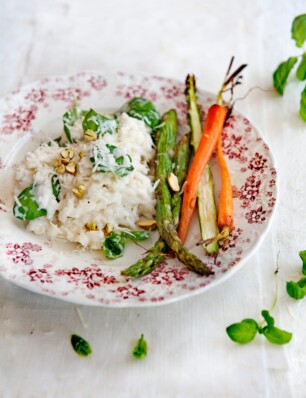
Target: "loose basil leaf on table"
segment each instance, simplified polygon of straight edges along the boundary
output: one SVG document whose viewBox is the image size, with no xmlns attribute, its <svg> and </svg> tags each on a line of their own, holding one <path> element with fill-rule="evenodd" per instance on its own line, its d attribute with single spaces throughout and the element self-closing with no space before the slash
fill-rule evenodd
<svg viewBox="0 0 306 398">
<path fill-rule="evenodd" d="M 302 278 L 297 282 L 291 281 L 290 281 L 286 283 L 286 289 L 289 296 L 297 300 L 302 299 L 306 296 L 306 277 Z"/>
<path fill-rule="evenodd" d="M 96 146 L 93 149 L 93 155 L 90 159 L 97 171 L 102 172 L 102 173 L 111 172 L 116 176 L 123 177 L 127 175 L 135 169 L 132 163 L 132 158 L 127 154 L 121 154 L 114 145 L 106 144 L 105 147 L 106 147 L 104 152 L 100 147 Z"/>
<path fill-rule="evenodd" d="M 305 276 L 306 274 L 306 250 L 302 250 L 304 251 L 300 251 L 299 254 L 299 255 L 301 259 L 303 264 L 302 268 L 302 272 Z"/>
<path fill-rule="evenodd" d="M 18 196 L 16 201 L 14 205 L 13 212 L 14 216 L 19 219 L 28 221 L 47 215 L 47 210 L 39 207 L 39 205 L 36 200 L 35 195 L 35 187 L 32 185 L 23 190 Z"/>
<path fill-rule="evenodd" d="M 149 231 L 130 231 L 128 232 L 120 230 L 115 230 L 110 233 L 106 238 L 102 246 L 102 250 L 105 256 L 110 259 L 114 259 L 123 256 L 126 240 L 136 241 L 142 241 L 147 239 L 151 236 Z"/>
<path fill-rule="evenodd" d="M 116 119 L 112 119 L 104 115 L 99 114 L 91 108 L 85 115 L 83 120 L 82 125 L 84 132 L 88 130 L 93 130 L 91 131 L 97 132 L 96 133 L 98 137 L 103 136 L 108 133 L 108 134 L 112 134 L 116 132 L 118 128 L 118 122 Z"/>
<path fill-rule="evenodd" d="M 81 356 L 87 356 L 91 354 L 92 352 L 92 350 L 89 344 L 86 340 L 79 336 L 75 334 L 71 335 L 71 344 L 76 353 L 80 355 Z"/>
<path fill-rule="evenodd" d="M 74 143 L 74 140 L 71 133 L 70 128 L 70 127 L 74 126 L 75 122 L 83 116 L 87 111 L 80 110 L 76 104 L 74 106 L 63 115 L 64 131 L 68 140 L 70 143 Z"/>
<path fill-rule="evenodd" d="M 296 46 L 300 48 L 301 47 L 302 47 L 306 39 L 306 14 L 303 14 L 296 17 L 293 22 L 291 31 L 292 35 L 292 39 L 295 40 Z"/>
<path fill-rule="evenodd" d="M 238 323 L 233 324 L 226 328 L 226 331 L 231 340 L 237 343 L 242 344 L 246 344 L 252 341 L 255 337 L 257 333 L 259 328 L 257 323 L 255 320 L 251 319 L 245 319 Z"/>
<path fill-rule="evenodd" d="M 289 75 L 294 66 L 298 60 L 298 58 L 296 57 L 289 57 L 289 59 L 288 60 L 283 62 L 278 66 L 273 75 L 273 84 L 277 92 L 281 95 L 283 95 L 286 83 Z"/>
<path fill-rule="evenodd" d="M 302 59 L 297 69 L 296 73 L 296 77 L 300 80 L 302 81 L 306 79 L 306 53 L 304 53 L 302 57 Z"/>
<path fill-rule="evenodd" d="M 133 356 L 137 359 L 142 359 L 146 357 L 147 355 L 148 348 L 146 340 L 145 341 L 144 336 L 142 333 L 141 336 L 138 341 L 133 351 Z"/>
<path fill-rule="evenodd" d="M 120 112 L 125 112 L 130 116 L 138 119 L 143 121 L 146 125 L 152 129 L 156 128 L 161 122 L 160 115 L 158 111 L 152 102 L 144 98 L 140 97 L 136 97 L 127 102 L 120 110 Z"/>
<path fill-rule="evenodd" d="M 290 342 L 292 338 L 292 333 L 285 331 L 273 326 L 273 327 L 266 326 L 260 331 L 266 338 L 270 343 L 278 345 L 282 345 L 286 344 Z"/>
<path fill-rule="evenodd" d="M 59 179 L 57 175 L 53 175 L 51 178 L 52 190 L 52 192 L 57 201 L 58 203 L 59 201 L 59 196 L 61 191 L 61 187 Z"/>
<path fill-rule="evenodd" d="M 301 94 L 300 107 L 300 115 L 305 122 L 306 122 L 306 87 L 305 87 Z"/>
</svg>

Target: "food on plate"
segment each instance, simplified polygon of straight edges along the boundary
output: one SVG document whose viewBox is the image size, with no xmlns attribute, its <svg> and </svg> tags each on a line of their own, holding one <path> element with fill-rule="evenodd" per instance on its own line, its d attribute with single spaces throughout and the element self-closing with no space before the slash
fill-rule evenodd
<svg viewBox="0 0 306 398">
<path fill-rule="evenodd" d="M 27 154 L 17 171 L 16 178 L 14 216 L 27 222 L 26 229 L 40 235 L 44 234 L 51 238 L 62 238 L 72 242 L 77 242 L 87 248 L 100 249 L 107 235 L 113 230 L 123 230 L 128 231 L 138 229 L 137 222 L 142 218 L 155 219 L 155 200 L 153 168 L 149 165 L 155 159 L 155 150 L 151 134 L 152 130 L 150 126 L 159 122 L 159 115 L 152 103 L 143 99 L 137 99 L 137 104 L 133 101 L 131 107 L 126 106 L 126 112 L 118 112 L 115 118 L 97 113 L 95 110 L 81 111 L 76 105 L 63 116 L 64 129 L 63 134 L 57 139 L 41 145 L 35 150 Z M 140 118 L 145 106 L 149 108 L 150 113 L 146 117 L 145 121 Z M 139 114 L 136 114 L 137 106 L 139 104 Z"/>
</svg>

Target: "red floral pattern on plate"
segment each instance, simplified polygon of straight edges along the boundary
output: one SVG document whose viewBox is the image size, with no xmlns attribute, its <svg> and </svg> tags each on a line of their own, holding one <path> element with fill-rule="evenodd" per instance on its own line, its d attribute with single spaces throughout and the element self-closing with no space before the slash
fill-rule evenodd
<svg viewBox="0 0 306 398">
<path fill-rule="evenodd" d="M 200 235 L 198 224 L 192 224 L 188 244 L 214 271 L 214 275 L 207 277 L 200 276 L 190 271 L 174 258 L 168 258 L 148 276 L 135 280 L 121 276 L 120 272 L 143 255 L 143 249 L 135 245 L 131 253 L 117 260 L 106 261 L 99 252 L 76 251 L 77 247 L 60 242 L 51 242 L 27 232 L 21 221 L 11 219 L 11 212 L 0 211 L 0 220 L 2 228 L 0 232 L 0 275 L 30 290 L 77 303 L 118 307 L 127 306 L 145 306 L 171 302 L 205 290 L 228 277 L 240 267 L 248 256 L 255 250 L 268 228 L 277 197 L 277 175 L 271 152 L 261 136 L 249 121 L 235 110 L 228 121 L 223 136 L 223 149 L 228 162 L 234 188 L 235 228 L 229 239 L 223 241 L 217 257 L 208 256 L 196 243 Z M 7 170 L 14 169 L 21 159 L 15 145 L 20 145 L 20 133 L 31 132 L 33 150 L 38 143 L 34 140 L 56 119 L 60 127 L 62 115 L 76 98 L 83 110 L 98 104 L 99 109 L 120 108 L 126 100 L 136 96 L 144 96 L 153 101 L 161 113 L 175 107 L 178 114 L 180 135 L 189 130 L 186 113 L 187 109 L 184 93 L 184 83 L 158 76 L 149 77 L 133 75 L 121 72 L 108 78 L 99 72 L 82 72 L 75 75 L 48 78 L 18 90 L 0 101 L 0 184 L 10 193 L 13 189 L 13 179 Z M 213 103 L 215 96 L 198 90 L 201 116 L 204 121 L 209 106 Z M 0 197 L 0 209 L 10 209 L 12 204 L 3 193 Z M 217 161 L 213 158 L 211 163 L 214 176 L 218 176 Z M 221 183 L 216 179 L 217 194 Z M 3 168 L 2 160 L 9 159 Z M 59 132 L 54 130 L 54 138 Z"/>
</svg>

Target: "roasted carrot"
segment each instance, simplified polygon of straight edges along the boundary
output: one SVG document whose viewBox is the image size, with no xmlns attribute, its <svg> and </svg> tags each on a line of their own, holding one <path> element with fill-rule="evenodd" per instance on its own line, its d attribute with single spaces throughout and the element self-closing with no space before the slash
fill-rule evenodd
<svg viewBox="0 0 306 398">
<path fill-rule="evenodd" d="M 234 228 L 233 202 L 233 195 L 230 175 L 222 150 L 222 133 L 219 137 L 217 145 L 217 157 L 220 168 L 222 185 L 219 199 L 218 218 L 218 226 L 221 231 L 221 235 L 228 235 Z"/>
<path fill-rule="evenodd" d="M 227 111 L 225 107 L 215 104 L 209 108 L 201 139 L 199 145 L 192 162 L 188 173 L 184 188 L 183 202 L 182 206 L 181 215 L 178 231 L 178 235 L 181 241 L 184 243 L 186 239 L 191 220 L 196 204 L 198 184 L 206 166 L 215 148 L 222 131 L 226 119 Z"/>
</svg>

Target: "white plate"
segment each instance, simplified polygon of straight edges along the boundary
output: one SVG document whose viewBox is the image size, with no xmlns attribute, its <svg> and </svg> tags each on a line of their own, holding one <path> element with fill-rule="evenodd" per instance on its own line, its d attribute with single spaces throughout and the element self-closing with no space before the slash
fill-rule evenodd
<svg viewBox="0 0 306 398">
<path fill-rule="evenodd" d="M 27 231 L 23 223 L 12 216 L 14 171 L 26 152 L 35 148 L 39 143 L 58 136 L 62 128 L 62 115 L 72 105 L 75 95 L 81 108 L 86 109 L 90 107 L 102 111 L 111 111 L 117 109 L 127 100 L 138 95 L 151 99 L 162 113 L 172 108 L 177 109 L 180 125 L 180 133 L 186 132 L 186 105 L 184 95 L 184 83 L 155 76 L 150 77 L 136 76 L 120 73 L 108 77 L 96 72 L 84 72 L 73 76 L 55 77 L 31 84 L 0 100 L 0 220 L 1 224 L 0 241 L 0 275 L 29 290 L 76 303 L 101 306 L 119 307 L 148 306 L 172 302 L 204 291 L 223 281 L 237 270 L 258 247 L 269 226 L 277 198 L 276 171 L 272 154 L 257 129 L 240 112 L 234 111 L 224 131 L 224 152 L 228 162 L 234 188 L 235 229 L 230 238 L 220 250 L 217 259 L 207 256 L 201 247 L 194 246 L 200 238 L 198 222 L 195 214 L 186 245 L 206 262 L 214 271 L 214 275 L 208 277 L 196 275 L 175 259 L 168 259 L 148 276 L 135 280 L 121 276 L 120 271 L 133 263 L 144 254 L 144 249 L 132 243 L 128 247 L 123 258 L 110 261 L 105 260 L 100 252 L 82 250 L 75 245 L 58 241 L 51 242 L 42 236 L 37 236 Z M 204 118 L 207 108 L 214 102 L 214 96 L 199 90 L 199 100 Z M 220 178 L 217 163 L 212 159 L 212 165 L 216 186 L 216 196 L 220 189 Z M 155 235 L 144 245 L 147 249 L 154 243 Z"/>
</svg>

